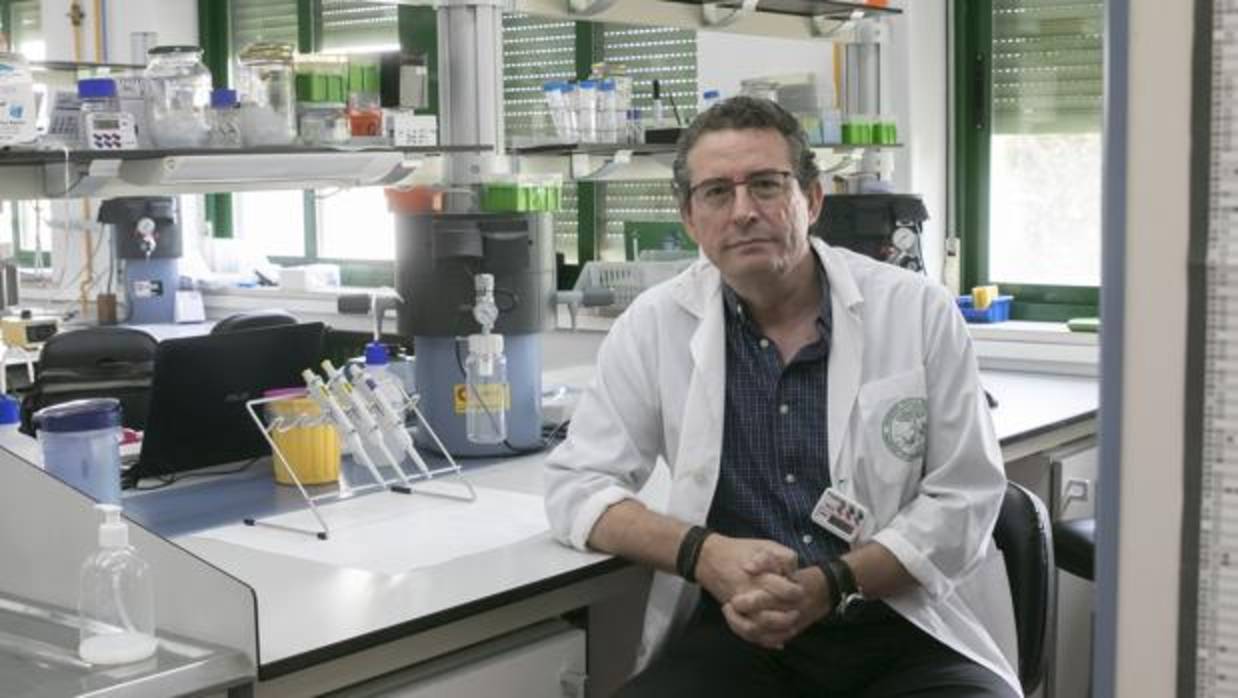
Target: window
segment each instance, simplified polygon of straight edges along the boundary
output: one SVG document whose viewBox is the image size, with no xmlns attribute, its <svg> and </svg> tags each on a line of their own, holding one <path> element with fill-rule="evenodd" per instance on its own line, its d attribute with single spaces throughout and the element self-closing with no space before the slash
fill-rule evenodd
<svg viewBox="0 0 1238 698">
<path fill-rule="evenodd" d="M 956 50 L 959 93 L 958 221 L 963 235 L 964 286 L 995 282 L 1015 294 L 1015 318 L 1055 320 L 1095 314 L 1100 276 L 1100 205 L 1103 84 L 1103 3 L 1096 0 L 983 0 L 959 13 L 960 40 Z"/>
</svg>

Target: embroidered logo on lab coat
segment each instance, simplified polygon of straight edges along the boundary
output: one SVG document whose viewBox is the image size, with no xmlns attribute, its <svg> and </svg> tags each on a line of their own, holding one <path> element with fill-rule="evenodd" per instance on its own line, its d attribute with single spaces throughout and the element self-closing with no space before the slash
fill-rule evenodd
<svg viewBox="0 0 1238 698">
<path fill-rule="evenodd" d="M 882 425 L 882 436 L 885 444 L 890 451 L 899 458 L 906 461 L 915 461 L 923 457 L 926 448 L 927 402 L 925 398 L 905 398 L 894 404 L 884 417 Z"/>
</svg>

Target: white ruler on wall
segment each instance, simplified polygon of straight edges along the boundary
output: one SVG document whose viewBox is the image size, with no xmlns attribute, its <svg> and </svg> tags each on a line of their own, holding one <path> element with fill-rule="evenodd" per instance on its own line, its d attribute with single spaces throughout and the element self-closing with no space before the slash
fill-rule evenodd
<svg viewBox="0 0 1238 698">
<path fill-rule="evenodd" d="M 1198 393 L 1187 398 L 1199 401 L 1199 440 L 1187 469 L 1198 467 L 1198 512 L 1198 549 L 1195 590 L 1193 666 L 1179 668 L 1193 674 L 1194 696 L 1238 696 L 1238 0 L 1213 0 L 1211 7 L 1210 87 L 1207 219 L 1205 248 L 1194 247 L 1191 272 L 1195 277 L 1195 295 L 1203 295 L 1202 334 L 1196 330 L 1195 337 L 1202 340 L 1202 361 L 1196 362 L 1196 372 L 1202 369 L 1202 377 L 1187 377 Z M 1203 185 L 1198 169 L 1194 187 Z M 1196 494 L 1188 487 L 1187 498 Z"/>
</svg>

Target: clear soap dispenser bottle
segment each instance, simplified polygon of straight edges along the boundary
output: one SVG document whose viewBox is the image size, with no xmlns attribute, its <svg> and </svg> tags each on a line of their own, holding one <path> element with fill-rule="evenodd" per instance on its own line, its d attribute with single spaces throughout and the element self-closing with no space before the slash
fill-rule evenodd
<svg viewBox="0 0 1238 698">
<path fill-rule="evenodd" d="M 85 560 L 81 569 L 78 607 L 80 624 L 79 656 L 90 664 L 107 665 L 135 662 L 152 656 L 156 649 L 153 579 L 149 564 L 139 557 L 128 541 L 128 527 L 120 519 L 121 507 L 114 505 L 100 504 L 95 507 L 103 513 L 104 519 L 98 530 L 99 549 Z"/>
</svg>

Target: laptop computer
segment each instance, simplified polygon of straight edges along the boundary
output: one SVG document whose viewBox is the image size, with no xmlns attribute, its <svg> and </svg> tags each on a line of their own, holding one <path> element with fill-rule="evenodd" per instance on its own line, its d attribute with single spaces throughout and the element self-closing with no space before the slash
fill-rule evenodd
<svg viewBox="0 0 1238 698">
<path fill-rule="evenodd" d="M 156 350 L 149 414 L 138 460 L 124 476 L 127 482 L 269 455 L 270 448 L 245 408 L 246 401 L 263 396 L 265 389 L 304 386 L 301 372 L 307 368 L 317 370 L 323 356 L 325 327 L 322 323 L 303 323 L 161 341 Z"/>
</svg>

